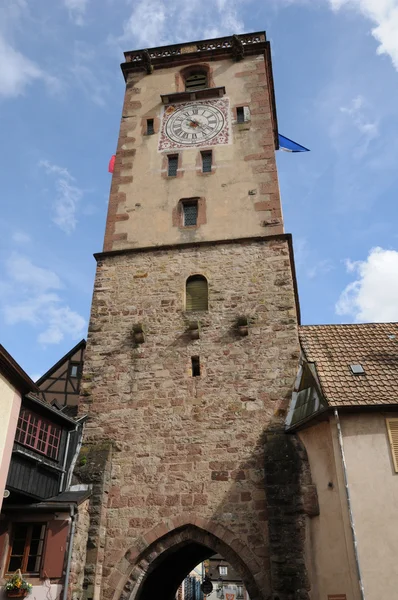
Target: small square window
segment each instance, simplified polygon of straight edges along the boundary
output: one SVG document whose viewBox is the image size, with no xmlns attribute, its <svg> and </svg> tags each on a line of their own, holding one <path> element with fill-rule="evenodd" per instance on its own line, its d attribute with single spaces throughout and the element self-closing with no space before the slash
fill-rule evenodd
<svg viewBox="0 0 398 600">
<path fill-rule="evenodd" d="M 147 119 L 147 127 L 146 134 L 148 135 L 152 135 L 155 133 L 154 128 L 154 119 Z"/>
<path fill-rule="evenodd" d="M 237 123 L 244 123 L 245 121 L 245 116 L 244 107 L 237 107 Z"/>
<path fill-rule="evenodd" d="M 182 206 L 183 210 L 183 227 L 195 226 L 197 225 L 198 211 L 198 201 L 190 201 L 188 202 L 183 202 Z"/>
<path fill-rule="evenodd" d="M 79 377 L 78 376 L 79 370 L 79 365 L 77 364 L 72 363 L 71 365 L 70 363 L 70 377 L 75 378 Z"/>
<path fill-rule="evenodd" d="M 212 171 L 212 151 L 205 151 L 201 153 L 202 157 L 202 172 L 206 173 Z"/>
<path fill-rule="evenodd" d="M 219 574 L 223 576 L 227 575 L 228 573 L 228 568 L 225 566 L 219 566 Z"/>
<path fill-rule="evenodd" d="M 168 176 L 171 177 L 175 177 L 177 176 L 178 162 L 178 155 L 169 155 L 168 158 Z"/>
</svg>

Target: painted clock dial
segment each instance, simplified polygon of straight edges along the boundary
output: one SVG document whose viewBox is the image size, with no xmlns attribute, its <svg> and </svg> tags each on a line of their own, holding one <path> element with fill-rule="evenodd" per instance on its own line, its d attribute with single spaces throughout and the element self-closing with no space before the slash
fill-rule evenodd
<svg viewBox="0 0 398 600">
<path fill-rule="evenodd" d="M 229 104 L 226 98 L 209 101 L 198 101 L 166 106 L 163 117 L 159 143 L 159 150 L 174 148 L 195 147 L 229 143 Z"/>
</svg>

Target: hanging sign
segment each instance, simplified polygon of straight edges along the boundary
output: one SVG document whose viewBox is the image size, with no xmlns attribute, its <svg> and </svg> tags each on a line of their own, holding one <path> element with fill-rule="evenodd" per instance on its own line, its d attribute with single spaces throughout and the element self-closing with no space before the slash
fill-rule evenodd
<svg viewBox="0 0 398 600">
<path fill-rule="evenodd" d="M 205 578 L 201 585 L 201 589 L 204 594 L 208 595 L 212 593 L 213 589 L 213 585 L 210 579 L 206 577 Z"/>
</svg>

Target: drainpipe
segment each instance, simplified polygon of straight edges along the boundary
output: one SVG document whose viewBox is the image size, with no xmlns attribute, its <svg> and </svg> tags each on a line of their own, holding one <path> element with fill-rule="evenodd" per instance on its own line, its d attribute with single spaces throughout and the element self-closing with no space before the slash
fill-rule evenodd
<svg viewBox="0 0 398 600">
<path fill-rule="evenodd" d="M 70 505 L 71 526 L 68 550 L 67 561 L 65 576 L 64 587 L 62 596 L 62 600 L 67 600 L 67 595 L 68 591 L 70 570 L 72 556 L 74 536 L 75 534 L 76 522 L 75 505 Z"/>
<path fill-rule="evenodd" d="M 67 438 L 66 446 L 65 450 L 63 463 L 62 467 L 62 471 L 59 489 L 59 493 L 63 492 L 63 487 L 65 475 L 66 466 L 69 447 L 70 441 L 71 431 L 68 431 Z"/>
<path fill-rule="evenodd" d="M 356 533 L 349 490 L 347 473 L 345 456 L 343 443 L 343 439 L 340 421 L 338 412 L 335 408 L 334 413 L 337 428 L 339 444 L 342 462 L 346 494 L 348 507 L 349 517 L 353 540 L 355 560 L 357 569 L 358 581 L 360 589 L 361 600 L 365 600 L 365 596 L 360 566 Z"/>
</svg>

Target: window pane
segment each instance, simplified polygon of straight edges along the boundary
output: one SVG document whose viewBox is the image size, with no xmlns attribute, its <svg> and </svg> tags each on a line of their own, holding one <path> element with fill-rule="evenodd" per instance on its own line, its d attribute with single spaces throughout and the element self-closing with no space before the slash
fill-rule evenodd
<svg viewBox="0 0 398 600">
<path fill-rule="evenodd" d="M 168 176 L 177 176 L 178 162 L 178 156 L 168 156 Z"/>
<path fill-rule="evenodd" d="M 53 458 L 57 457 L 61 434 L 61 428 L 44 419 L 40 418 L 33 413 L 25 410 L 20 415 L 17 427 L 16 441 L 27 446 L 35 449 Z"/>
<path fill-rule="evenodd" d="M 38 573 L 40 569 L 40 562 L 41 558 L 40 556 L 32 555 L 34 556 L 29 555 L 29 559 L 28 557 L 26 572 L 31 573 Z"/>
<path fill-rule="evenodd" d="M 78 375 L 78 365 L 71 365 L 70 371 L 70 375 L 71 377 L 76 378 Z"/>
<path fill-rule="evenodd" d="M 206 152 L 202 152 L 202 172 L 211 172 L 212 168 L 212 153 L 213 152 L 210 151 Z"/>
<path fill-rule="evenodd" d="M 193 204 L 194 203 L 190 204 L 184 204 L 183 206 L 184 218 L 184 226 L 194 226 L 197 224 L 197 220 L 198 208 L 197 203 Z"/>
<path fill-rule="evenodd" d="M 22 567 L 22 556 L 16 557 L 18 556 L 11 556 L 8 567 L 7 572 L 11 573 Z"/>
<path fill-rule="evenodd" d="M 152 119 L 147 119 L 147 135 L 150 135 L 154 134 L 154 120 Z"/>
<path fill-rule="evenodd" d="M 237 107 L 237 121 L 238 123 L 242 123 L 245 121 L 244 114 L 244 107 Z"/>
<path fill-rule="evenodd" d="M 13 526 L 13 539 L 21 539 L 25 540 L 27 535 L 28 528 L 28 524 L 24 524 L 20 523 L 22 524 L 17 524 Z"/>
</svg>

